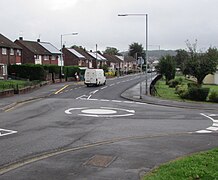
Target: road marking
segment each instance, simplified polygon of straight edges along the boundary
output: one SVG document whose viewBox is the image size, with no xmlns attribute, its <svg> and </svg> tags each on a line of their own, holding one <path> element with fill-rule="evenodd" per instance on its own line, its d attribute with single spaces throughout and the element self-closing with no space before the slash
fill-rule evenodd
<svg viewBox="0 0 218 180">
<path fill-rule="evenodd" d="M 100 99 L 100 101 L 109 102 L 111 100 L 104 99 Z"/>
<path fill-rule="evenodd" d="M 96 90 L 91 92 L 90 93 L 90 94 L 94 94 L 100 90 Z"/>
<path fill-rule="evenodd" d="M 97 117 L 105 117 L 109 118 L 116 117 L 123 117 L 135 115 L 135 110 L 131 110 L 118 108 L 108 107 L 101 107 L 97 109 L 95 108 L 82 107 L 78 108 L 70 108 L 66 110 L 65 111 L 66 114 L 70 115 L 73 113 L 70 111 L 75 111 L 79 110 L 81 111 L 77 114 L 80 116 Z"/>
<path fill-rule="evenodd" d="M 203 113 L 201 113 L 201 115 L 209 119 L 213 122 L 212 126 L 207 128 L 204 130 L 195 131 L 198 133 L 210 133 L 216 131 L 218 131 L 218 127 L 217 120 L 215 120 L 211 117 L 216 117 L 217 115 L 218 114 L 213 114 L 207 115 Z"/>
<path fill-rule="evenodd" d="M 212 131 L 206 130 L 198 130 L 200 131 L 196 131 L 196 133 L 212 133 Z"/>
<path fill-rule="evenodd" d="M 5 136 L 12 134 L 18 133 L 16 132 L 18 131 L 4 129 L 0 129 L 0 137 Z"/>
<path fill-rule="evenodd" d="M 70 85 L 65 85 L 64 87 L 54 93 L 55 94 L 57 95 L 59 93 L 69 86 Z"/>
<path fill-rule="evenodd" d="M 207 128 L 207 130 L 217 131 L 218 129 L 218 127 L 214 127 L 210 126 L 212 127 Z"/>
<path fill-rule="evenodd" d="M 123 101 L 115 100 L 110 100 L 113 102 L 121 103 Z"/>
<path fill-rule="evenodd" d="M 105 86 L 101 88 L 102 90 L 108 87 L 109 86 Z"/>
</svg>

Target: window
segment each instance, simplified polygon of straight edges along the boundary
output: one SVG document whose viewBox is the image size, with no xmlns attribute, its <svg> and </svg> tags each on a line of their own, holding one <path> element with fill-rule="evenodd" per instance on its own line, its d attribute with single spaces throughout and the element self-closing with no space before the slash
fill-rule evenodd
<svg viewBox="0 0 218 180">
<path fill-rule="evenodd" d="M 3 55 L 7 55 L 7 49 L 6 48 L 2 48 L 2 53 Z"/>
<path fill-rule="evenodd" d="M 14 49 L 11 48 L 10 51 L 10 55 L 14 55 Z"/>
<path fill-rule="evenodd" d="M 49 60 L 49 56 L 44 56 L 44 60 Z"/>
<path fill-rule="evenodd" d="M 54 55 L 52 55 L 51 60 L 56 60 L 56 56 Z"/>
<path fill-rule="evenodd" d="M 16 51 L 17 56 L 21 56 L 21 50 L 17 50 L 17 53 Z"/>
</svg>

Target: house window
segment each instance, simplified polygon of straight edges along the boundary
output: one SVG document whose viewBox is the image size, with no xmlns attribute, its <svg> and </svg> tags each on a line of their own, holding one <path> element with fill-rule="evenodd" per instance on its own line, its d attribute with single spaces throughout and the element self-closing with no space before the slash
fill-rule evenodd
<svg viewBox="0 0 218 180">
<path fill-rule="evenodd" d="M 44 56 L 44 60 L 49 60 L 49 56 Z"/>
<path fill-rule="evenodd" d="M 56 56 L 52 55 L 51 60 L 56 60 Z"/>
<path fill-rule="evenodd" d="M 21 56 L 21 50 L 17 50 L 16 52 L 17 56 Z"/>
<path fill-rule="evenodd" d="M 14 55 L 14 49 L 11 48 L 10 51 L 10 55 Z"/>
<path fill-rule="evenodd" d="M 7 55 L 7 49 L 6 48 L 2 48 L 2 53 L 3 55 Z"/>
</svg>

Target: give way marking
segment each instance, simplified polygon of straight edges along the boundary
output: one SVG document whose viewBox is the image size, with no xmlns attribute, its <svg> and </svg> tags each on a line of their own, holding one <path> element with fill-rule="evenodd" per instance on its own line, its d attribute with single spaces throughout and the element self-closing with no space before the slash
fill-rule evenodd
<svg viewBox="0 0 218 180">
<path fill-rule="evenodd" d="M 0 129 L 0 137 L 8 135 L 17 133 L 17 131 L 10 130 L 4 129 Z"/>
</svg>

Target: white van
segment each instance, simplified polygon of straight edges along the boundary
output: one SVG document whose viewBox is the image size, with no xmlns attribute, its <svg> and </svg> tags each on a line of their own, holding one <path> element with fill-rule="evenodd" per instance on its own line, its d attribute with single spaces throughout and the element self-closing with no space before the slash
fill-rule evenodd
<svg viewBox="0 0 218 180">
<path fill-rule="evenodd" d="M 87 69 L 85 70 L 85 74 L 84 79 L 85 79 L 84 83 L 88 86 L 86 87 L 93 85 L 99 86 L 100 85 L 105 85 L 106 83 L 106 76 L 105 78 L 103 69 Z"/>
</svg>

